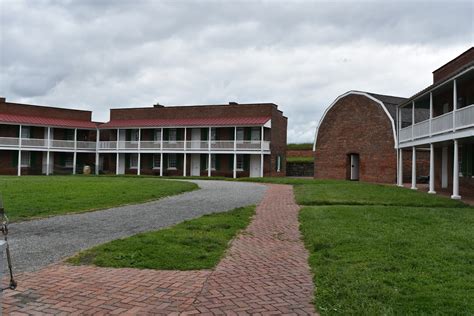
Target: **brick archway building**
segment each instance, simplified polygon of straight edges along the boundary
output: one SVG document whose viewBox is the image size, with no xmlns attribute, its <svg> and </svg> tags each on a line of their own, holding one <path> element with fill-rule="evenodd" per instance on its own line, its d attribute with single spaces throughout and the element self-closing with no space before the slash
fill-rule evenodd
<svg viewBox="0 0 474 316">
<path fill-rule="evenodd" d="M 315 178 L 344 179 L 350 179 L 370 182 L 395 183 L 397 172 L 396 128 L 396 110 L 398 105 L 407 99 L 403 98 L 356 91 L 350 91 L 338 97 L 328 108 L 321 119 L 316 134 L 314 146 L 315 156 Z M 357 172 L 353 169 L 358 164 Z"/>
</svg>

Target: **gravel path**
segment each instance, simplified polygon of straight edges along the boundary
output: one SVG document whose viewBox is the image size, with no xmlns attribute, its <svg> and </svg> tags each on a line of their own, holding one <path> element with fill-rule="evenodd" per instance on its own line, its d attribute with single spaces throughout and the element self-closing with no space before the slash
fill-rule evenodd
<svg viewBox="0 0 474 316">
<path fill-rule="evenodd" d="M 15 272 L 33 271 L 72 255 L 81 250 L 109 241 L 141 232 L 154 230 L 169 226 L 187 219 L 198 217 L 204 214 L 229 210 L 238 207 L 259 203 L 263 197 L 266 187 L 262 185 L 250 183 L 203 180 L 192 180 L 202 189 L 194 191 L 148 203 L 113 208 L 105 210 L 71 215 L 57 216 L 49 218 L 10 224 L 10 245 L 12 253 Z"/>
</svg>

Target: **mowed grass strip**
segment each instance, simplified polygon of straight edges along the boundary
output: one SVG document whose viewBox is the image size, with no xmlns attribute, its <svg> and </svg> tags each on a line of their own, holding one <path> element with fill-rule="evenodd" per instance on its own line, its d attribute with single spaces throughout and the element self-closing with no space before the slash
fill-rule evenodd
<svg viewBox="0 0 474 316">
<path fill-rule="evenodd" d="M 303 208 L 300 213 L 301 228 L 306 246 L 310 252 L 310 262 L 316 287 L 315 302 L 318 311 L 324 315 L 344 314 L 367 315 L 474 315 L 474 208 L 418 208 L 391 206 L 317 206 Z"/>
<path fill-rule="evenodd" d="M 230 242 L 240 230 L 246 228 L 255 212 L 255 206 L 238 208 L 228 212 L 205 215 L 199 218 L 183 222 L 174 226 L 157 231 L 138 234 L 131 237 L 116 240 L 90 249 L 82 252 L 67 261 L 73 264 L 90 264 L 102 267 L 182 270 L 210 269 L 217 265 L 228 247 Z"/>
<path fill-rule="evenodd" d="M 17 177 L 1 176 L 0 181 L 0 193 L 2 194 L 6 211 L 11 220 L 20 220 L 101 209 L 127 204 L 144 202 L 197 189 L 197 185 L 189 182 L 162 180 L 155 178 L 119 177 L 73 176 L 27 176 Z"/>
</svg>

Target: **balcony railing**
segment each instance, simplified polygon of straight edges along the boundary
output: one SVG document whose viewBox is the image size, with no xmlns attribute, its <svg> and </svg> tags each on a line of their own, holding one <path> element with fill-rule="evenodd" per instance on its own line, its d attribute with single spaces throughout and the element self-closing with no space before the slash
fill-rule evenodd
<svg viewBox="0 0 474 316">
<path fill-rule="evenodd" d="M 449 112 L 434 118 L 430 120 L 426 120 L 404 128 L 400 130 L 399 137 L 400 142 L 404 142 L 437 135 L 454 131 L 474 126 L 474 104 L 455 111 L 455 123 L 453 120 L 453 112 Z"/>
</svg>

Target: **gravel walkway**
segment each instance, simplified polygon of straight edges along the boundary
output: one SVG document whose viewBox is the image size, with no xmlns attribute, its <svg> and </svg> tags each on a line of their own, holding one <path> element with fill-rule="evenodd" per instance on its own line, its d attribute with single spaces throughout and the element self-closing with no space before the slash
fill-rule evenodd
<svg viewBox="0 0 474 316">
<path fill-rule="evenodd" d="M 258 204 L 263 197 L 266 187 L 262 185 L 251 183 L 202 180 L 192 180 L 202 189 L 148 203 L 113 208 L 105 210 L 79 214 L 59 216 L 43 219 L 10 224 L 10 245 L 12 253 L 15 272 L 33 271 L 72 255 L 81 250 L 109 241 L 141 232 L 159 229 L 189 219 L 213 212 L 220 212 L 247 205 Z"/>
</svg>

